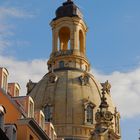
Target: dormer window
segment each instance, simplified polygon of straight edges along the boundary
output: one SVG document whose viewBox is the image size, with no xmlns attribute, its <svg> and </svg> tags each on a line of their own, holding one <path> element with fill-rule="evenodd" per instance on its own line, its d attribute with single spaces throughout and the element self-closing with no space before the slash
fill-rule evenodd
<svg viewBox="0 0 140 140">
<path fill-rule="evenodd" d="M 51 122 L 53 118 L 52 117 L 53 113 L 53 109 L 52 105 L 46 105 L 44 109 L 45 119 L 46 120 L 44 121 Z"/>
<path fill-rule="evenodd" d="M 7 82 L 8 76 L 9 74 L 6 68 L 0 68 L 0 86 L 6 93 L 7 91 L 7 86 L 8 88 Z"/>
<path fill-rule="evenodd" d="M 5 91 L 7 88 L 7 76 L 4 72 L 3 75 L 3 82 L 2 87 Z"/>
<path fill-rule="evenodd" d="M 14 97 L 18 97 L 19 96 L 20 86 L 18 83 L 8 83 L 8 94 L 10 94 L 10 96 Z"/>
</svg>

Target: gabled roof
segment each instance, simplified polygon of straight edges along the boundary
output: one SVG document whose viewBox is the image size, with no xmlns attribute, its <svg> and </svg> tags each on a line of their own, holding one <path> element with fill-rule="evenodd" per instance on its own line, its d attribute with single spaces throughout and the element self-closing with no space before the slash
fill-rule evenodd
<svg viewBox="0 0 140 140">
<path fill-rule="evenodd" d="M 24 110 L 21 106 L 19 102 L 12 100 L 11 96 L 7 94 L 4 90 L 0 88 L 0 94 L 1 92 L 4 96 L 8 97 L 7 98 L 19 112 L 25 117 L 27 117 L 27 115 Z"/>
</svg>

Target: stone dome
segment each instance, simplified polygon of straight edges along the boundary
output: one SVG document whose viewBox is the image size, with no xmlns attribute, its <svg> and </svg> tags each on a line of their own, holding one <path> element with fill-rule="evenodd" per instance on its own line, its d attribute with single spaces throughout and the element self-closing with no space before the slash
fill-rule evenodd
<svg viewBox="0 0 140 140">
<path fill-rule="evenodd" d="M 90 74 L 86 72 L 78 70 L 58 70 L 51 73 L 52 72 L 46 74 L 33 88 L 29 94 L 34 100 L 36 109 L 41 109 L 43 110 L 46 105 L 52 105 L 53 107 L 52 121 L 55 127 L 56 131 L 59 135 L 59 137 L 68 136 L 72 136 L 78 137 L 79 134 L 81 136 L 78 138 L 83 137 L 87 138 L 89 134 L 89 131 L 94 128 L 95 120 L 95 114 L 97 111 L 101 102 L 101 88 L 102 88 L 101 84 L 96 81 L 93 75 Z M 93 104 L 93 124 L 89 124 L 85 122 L 85 107 L 83 106 L 87 103 L 89 103 Z M 114 106 L 109 93 L 106 96 L 109 107 L 109 110 L 114 111 Z M 80 76 L 84 76 L 86 78 L 83 80 L 81 80 Z M 69 134 L 66 134 L 67 129 L 70 129 Z"/>
<path fill-rule="evenodd" d="M 54 20 L 64 17 L 72 17 L 76 16 L 80 18 L 82 18 L 82 14 L 79 9 L 74 3 L 75 2 L 73 2 L 69 0 L 68 1 L 63 3 L 63 5 L 59 7 L 56 11 L 56 18 Z"/>
</svg>

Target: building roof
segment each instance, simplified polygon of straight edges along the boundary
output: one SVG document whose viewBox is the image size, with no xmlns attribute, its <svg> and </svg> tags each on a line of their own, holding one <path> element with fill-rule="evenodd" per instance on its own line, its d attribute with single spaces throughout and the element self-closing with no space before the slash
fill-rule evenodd
<svg viewBox="0 0 140 140">
<path fill-rule="evenodd" d="M 24 118 L 26 119 L 22 119 L 18 120 L 18 124 L 23 124 L 23 125 L 27 124 L 28 125 L 35 131 L 36 131 L 36 132 L 42 139 L 43 140 L 50 140 L 50 139 L 47 135 L 42 129 L 36 122 L 33 118 Z"/>
<path fill-rule="evenodd" d="M 79 9 L 74 3 L 73 1 L 69 0 L 66 1 L 68 2 L 64 2 L 62 6 L 59 7 L 56 11 L 56 16 L 54 20 L 64 17 L 76 17 L 74 16 L 81 18 L 82 18 L 82 14 Z"/>
<path fill-rule="evenodd" d="M 0 93 L 7 97 L 7 98 L 14 106 L 24 117 L 27 117 L 27 115 L 24 110 L 21 106 L 21 104 L 18 104 L 20 103 L 14 100 L 13 101 L 13 97 L 12 99 L 11 96 L 4 91 L 4 90 L 0 88 Z"/>
</svg>

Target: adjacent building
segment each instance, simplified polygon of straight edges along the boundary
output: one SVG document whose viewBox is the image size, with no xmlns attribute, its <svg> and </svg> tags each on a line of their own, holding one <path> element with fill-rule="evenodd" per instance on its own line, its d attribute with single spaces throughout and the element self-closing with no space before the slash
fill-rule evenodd
<svg viewBox="0 0 140 140">
<path fill-rule="evenodd" d="M 8 79 L 9 71 L 5 68 L 0 68 L 0 139 L 3 140 L 56 140 L 57 138 L 53 125 L 49 122 L 45 122 L 45 118 L 44 114 L 42 110 L 35 110 L 34 106 L 34 102 L 31 96 L 19 96 L 20 91 L 20 87 L 18 83 L 7 83 Z"/>
</svg>

